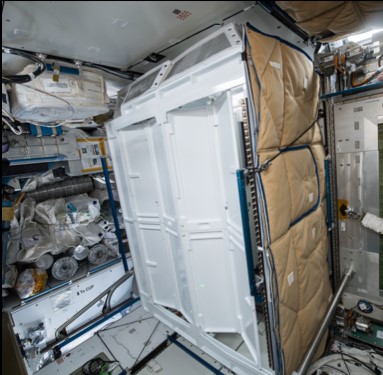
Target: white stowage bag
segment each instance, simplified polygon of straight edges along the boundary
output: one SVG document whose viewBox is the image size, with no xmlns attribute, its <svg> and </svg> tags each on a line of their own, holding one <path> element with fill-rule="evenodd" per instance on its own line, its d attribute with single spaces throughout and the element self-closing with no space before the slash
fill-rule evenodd
<svg viewBox="0 0 383 375">
<path fill-rule="evenodd" d="M 66 200 L 63 198 L 56 199 L 51 199 L 40 203 L 36 205 L 35 210 L 34 220 L 38 223 L 45 225 L 52 225 L 65 224 L 65 217 L 67 210 Z"/>
<path fill-rule="evenodd" d="M 47 226 L 35 223 L 31 223 L 30 226 L 23 230 L 21 237 L 22 249 L 18 254 L 17 259 L 20 262 L 30 263 L 35 261 L 44 254 L 49 253 L 56 255 L 80 244 L 81 240 L 80 236 L 68 227 L 56 225 Z"/>
<path fill-rule="evenodd" d="M 101 241 L 105 233 L 94 221 L 99 218 L 100 212 L 100 205 L 97 198 L 92 198 L 85 194 L 66 198 L 53 199 L 42 202 L 38 204 L 32 199 L 28 197 L 20 206 L 20 220 L 13 223 L 13 234 L 11 233 L 12 242 L 9 248 L 11 253 L 8 257 L 8 265 L 17 262 L 30 263 L 35 261 L 43 255 L 49 253 L 56 255 L 77 246 L 84 241 L 86 245 L 91 246 Z"/>
<path fill-rule="evenodd" d="M 66 206 L 66 202 L 64 198 L 49 200 L 36 205 L 34 200 L 27 198 L 23 203 L 20 212 L 20 230 L 21 234 L 20 239 L 22 249 L 17 254 L 17 262 L 29 263 L 34 262 L 44 254 L 49 253 L 55 255 L 61 253 L 70 248 L 78 245 L 81 241 L 81 237 L 65 225 Z M 64 222 L 60 219 L 63 218 Z"/>
<path fill-rule="evenodd" d="M 7 264 L 13 264 L 25 258 L 27 263 L 31 262 L 41 255 L 43 255 L 36 252 L 38 254 L 34 256 L 36 244 L 41 242 L 42 234 L 38 225 L 34 221 L 35 209 L 36 203 L 34 199 L 27 198 L 19 207 L 15 214 L 14 220 L 11 222 L 10 239 L 7 256 Z"/>
<path fill-rule="evenodd" d="M 86 225 L 82 225 L 78 226 L 75 230 L 77 234 L 79 234 L 82 238 L 82 245 L 87 246 L 92 246 L 99 243 L 104 237 L 105 233 L 96 223 L 93 222 Z"/>
<path fill-rule="evenodd" d="M 23 229 L 27 227 L 32 221 L 34 216 L 35 202 L 33 199 L 27 199 L 16 209 L 14 218 L 10 224 L 10 239 L 7 254 L 7 260 L 6 262 L 8 265 L 16 263 L 18 260 L 18 254 L 22 248 L 20 247 L 21 241 L 21 237 Z"/>
<path fill-rule="evenodd" d="M 109 111 L 109 99 L 106 88 L 105 81 L 102 75 L 97 73 L 82 70 L 82 75 L 61 73 L 59 82 L 54 82 L 53 77 L 53 72 L 47 71 L 26 84 L 22 85 L 17 84 L 13 84 L 10 98 L 12 113 L 16 119 L 22 122 L 41 123 L 45 124 L 50 123 L 59 123 L 65 121 L 81 120 L 105 113 Z M 30 74 L 36 69 L 33 64 L 25 67 L 20 74 Z"/>
<path fill-rule="evenodd" d="M 86 225 L 95 221 L 100 215 L 100 206 L 98 198 L 90 198 L 87 194 L 83 194 L 64 198 L 52 199 L 36 204 L 34 220 L 39 223 L 45 225 L 71 225 L 73 226 Z"/>
</svg>

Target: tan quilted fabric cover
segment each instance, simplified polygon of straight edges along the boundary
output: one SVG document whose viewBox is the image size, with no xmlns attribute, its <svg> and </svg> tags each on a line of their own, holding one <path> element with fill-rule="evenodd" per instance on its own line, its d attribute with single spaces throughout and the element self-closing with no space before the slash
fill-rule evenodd
<svg viewBox="0 0 383 375">
<path fill-rule="evenodd" d="M 288 1 L 277 1 L 276 3 L 280 8 L 284 10 L 296 21 L 298 26 L 309 34 L 309 36 L 316 35 L 324 35 L 330 32 L 334 33 L 338 38 L 346 35 L 364 32 L 377 28 L 382 28 L 383 12 L 383 1 Z"/>
<path fill-rule="evenodd" d="M 297 369 L 317 330 L 324 315 L 332 294 L 327 263 L 328 246 L 327 241 L 325 190 L 324 175 L 324 152 L 318 124 L 302 136 L 293 146 L 301 145 L 301 148 L 283 153 L 274 160 L 266 171 L 260 173 L 266 197 L 271 241 L 269 245 L 274 261 L 278 283 L 279 297 L 280 333 L 287 374 Z M 250 75 L 255 108 L 260 117 L 260 123 L 257 144 L 257 150 L 261 163 L 292 142 L 314 122 L 317 116 L 319 81 L 308 58 L 300 52 L 273 38 L 262 35 L 247 27 L 247 37 L 251 48 L 247 48 Z M 257 81 L 254 70 L 258 72 L 261 89 Z"/>
</svg>

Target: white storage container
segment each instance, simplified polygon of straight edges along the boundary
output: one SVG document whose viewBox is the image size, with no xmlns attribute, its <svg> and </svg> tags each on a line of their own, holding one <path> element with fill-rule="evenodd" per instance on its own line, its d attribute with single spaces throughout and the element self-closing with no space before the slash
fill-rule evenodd
<svg viewBox="0 0 383 375">
<path fill-rule="evenodd" d="M 109 110 L 108 104 L 109 102 L 103 77 L 100 74 L 84 71 L 80 75 L 61 73 L 60 74 L 58 83 L 53 80 L 53 72 L 46 71 L 35 79 L 26 84 L 13 84 L 11 100 L 11 107 L 12 113 L 16 119 L 22 122 L 43 123 L 58 123 L 67 120 L 79 120 L 91 117 L 108 112 Z M 27 74 L 32 73 L 34 69 L 34 65 L 29 65 L 19 74 Z"/>
</svg>

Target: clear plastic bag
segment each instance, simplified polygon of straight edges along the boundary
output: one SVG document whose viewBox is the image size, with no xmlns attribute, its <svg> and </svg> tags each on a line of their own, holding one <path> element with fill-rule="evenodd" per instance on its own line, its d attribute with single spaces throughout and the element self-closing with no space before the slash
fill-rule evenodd
<svg viewBox="0 0 383 375">
<path fill-rule="evenodd" d="M 45 289 L 47 278 L 47 274 L 44 270 L 36 269 L 27 269 L 20 273 L 16 282 L 16 291 L 21 299 L 27 298 L 37 294 L 41 292 Z"/>
<path fill-rule="evenodd" d="M 47 333 L 44 322 L 40 321 L 33 323 L 25 328 L 25 338 L 20 340 L 26 357 L 27 358 L 33 358 L 37 357 L 42 349 L 46 347 L 47 339 Z"/>
<path fill-rule="evenodd" d="M 77 225 L 85 225 L 94 222 L 100 215 L 100 204 L 98 199 L 90 197 L 85 194 L 83 195 L 78 195 L 67 198 L 67 208 L 72 211 L 71 213 L 74 218 Z"/>
</svg>

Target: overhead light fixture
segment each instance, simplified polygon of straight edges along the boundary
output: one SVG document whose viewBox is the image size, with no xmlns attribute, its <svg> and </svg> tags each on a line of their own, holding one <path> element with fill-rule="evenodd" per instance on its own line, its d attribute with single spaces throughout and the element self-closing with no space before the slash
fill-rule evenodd
<svg viewBox="0 0 383 375">
<path fill-rule="evenodd" d="M 354 42 L 356 43 L 370 38 L 375 34 L 383 31 L 383 29 L 374 29 L 374 30 L 367 32 L 350 36 L 346 39 L 348 39 L 348 41 Z"/>
</svg>

